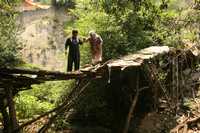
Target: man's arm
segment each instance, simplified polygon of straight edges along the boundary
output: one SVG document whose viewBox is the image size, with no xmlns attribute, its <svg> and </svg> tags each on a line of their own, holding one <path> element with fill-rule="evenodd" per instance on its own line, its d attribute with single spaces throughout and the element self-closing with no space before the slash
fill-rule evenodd
<svg viewBox="0 0 200 133">
<path fill-rule="evenodd" d="M 83 43 L 83 39 L 82 41 L 79 37 L 79 44 L 82 45 Z"/>
<path fill-rule="evenodd" d="M 78 40 L 82 43 L 79 44 L 81 44 L 85 43 L 89 41 L 89 37 L 87 38 L 88 37 L 83 37 L 81 41 L 80 39 Z"/>
<path fill-rule="evenodd" d="M 79 44 L 83 45 L 81 44 L 85 43 L 89 41 L 89 38 L 83 37 L 81 40 L 79 37 Z"/>
</svg>

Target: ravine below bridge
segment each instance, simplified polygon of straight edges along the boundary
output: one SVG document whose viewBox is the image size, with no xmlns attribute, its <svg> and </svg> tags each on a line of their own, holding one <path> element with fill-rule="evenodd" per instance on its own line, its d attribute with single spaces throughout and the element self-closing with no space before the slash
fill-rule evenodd
<svg viewBox="0 0 200 133">
<path fill-rule="evenodd" d="M 124 133 L 128 132 L 130 121 L 136 105 L 140 92 L 147 89 L 153 94 L 152 99 L 154 100 L 155 106 L 159 96 L 162 92 L 166 100 L 172 100 L 169 95 L 165 86 L 159 81 L 158 74 L 158 69 L 164 70 L 168 68 L 172 71 L 168 73 L 168 81 L 173 80 L 176 78 L 179 83 L 179 72 L 191 67 L 196 60 L 196 55 L 194 55 L 190 49 L 184 50 L 180 50 L 172 48 L 165 46 L 151 46 L 151 47 L 143 49 L 133 54 L 125 56 L 115 60 L 110 60 L 100 65 L 96 66 L 83 67 L 80 71 L 67 73 L 50 71 L 40 70 L 35 70 L 15 68 L 0 68 L 0 88 L 1 106 L 0 106 L 3 119 L 4 128 L 6 132 L 15 132 L 41 118 L 50 114 L 49 120 L 38 132 L 45 132 L 54 120 L 61 112 L 65 110 L 69 110 L 73 105 L 73 103 L 76 99 L 87 87 L 90 83 L 90 80 L 94 80 L 97 78 L 106 78 L 108 84 L 115 84 L 114 79 L 118 75 L 119 77 L 123 75 L 123 78 L 127 79 L 128 86 L 132 89 L 133 96 L 132 101 L 130 105 L 130 109 L 124 124 L 123 131 Z M 16 113 L 13 98 L 19 91 L 25 91 L 21 88 L 31 89 L 31 84 L 38 84 L 43 83 L 46 81 L 70 80 L 75 79 L 80 81 L 79 83 L 62 104 L 54 109 L 26 123 L 19 126 L 16 117 Z M 176 95 L 175 93 L 173 97 L 178 97 L 178 90 Z M 182 85 L 178 84 L 177 88 L 180 88 Z M 78 90 L 78 94 L 77 91 L 75 97 L 73 93 Z M 5 109 L 8 107 L 9 108 L 9 112 Z M 125 74 L 121 73 L 125 72 Z"/>
</svg>

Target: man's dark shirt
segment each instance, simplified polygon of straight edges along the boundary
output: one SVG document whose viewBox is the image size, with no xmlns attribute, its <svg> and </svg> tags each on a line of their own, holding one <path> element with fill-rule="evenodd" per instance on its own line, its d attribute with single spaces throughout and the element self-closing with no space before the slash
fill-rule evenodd
<svg viewBox="0 0 200 133">
<path fill-rule="evenodd" d="M 69 45 L 69 56 L 73 57 L 71 58 L 76 58 L 80 56 L 80 54 L 79 45 L 83 43 L 79 38 L 75 38 L 71 37 L 67 39 L 65 45 L 65 47 L 66 51 Z"/>
</svg>

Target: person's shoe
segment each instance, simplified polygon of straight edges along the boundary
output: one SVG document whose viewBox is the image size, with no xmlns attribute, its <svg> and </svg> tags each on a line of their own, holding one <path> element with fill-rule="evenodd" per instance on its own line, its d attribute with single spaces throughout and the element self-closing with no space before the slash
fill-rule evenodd
<svg viewBox="0 0 200 133">
<path fill-rule="evenodd" d="M 78 74 L 82 71 L 79 70 L 74 71 L 75 74 Z"/>
</svg>

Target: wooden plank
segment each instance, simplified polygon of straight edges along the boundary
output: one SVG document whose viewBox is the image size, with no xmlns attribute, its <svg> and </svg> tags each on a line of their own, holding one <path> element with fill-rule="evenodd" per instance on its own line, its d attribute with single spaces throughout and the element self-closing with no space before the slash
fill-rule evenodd
<svg viewBox="0 0 200 133">
<path fill-rule="evenodd" d="M 54 71 L 40 70 L 23 69 L 21 68 L 0 68 L 0 73 L 13 74 L 22 74 L 20 75 L 27 74 L 34 75 L 38 75 L 42 76 L 43 75 L 48 75 L 63 76 L 75 76 L 84 74 L 81 72 L 77 72 L 79 71 L 65 73 L 65 72 Z"/>
<path fill-rule="evenodd" d="M 14 87 L 12 88 L 15 88 L 15 90 L 19 88 L 25 87 L 29 87 L 33 84 L 38 84 L 43 83 L 39 80 L 33 79 L 29 77 L 23 76 L 18 76 L 6 74 L 0 74 L 0 87 L 3 88 L 9 88 L 10 85 Z"/>
<path fill-rule="evenodd" d="M 134 54 L 133 54 L 126 56 L 123 57 L 117 60 L 115 60 L 107 64 L 108 67 L 115 68 L 132 67 L 133 67 L 136 66 L 134 67 L 141 66 L 144 62 L 145 60 L 149 60 L 156 57 L 157 56 L 165 54 L 169 52 L 170 50 L 171 49 L 167 46 L 151 46 L 151 47 L 143 49 L 139 51 Z"/>
<path fill-rule="evenodd" d="M 88 76 L 90 74 L 86 74 L 82 72 L 72 72 L 68 73 L 60 72 L 49 71 L 41 70 L 32 70 L 26 69 L 12 68 L 14 69 L 8 68 L 3 68 L 1 69 L 0 70 L 0 77 L 2 74 L 2 78 L 0 80 L 7 79 L 17 79 L 22 80 L 27 78 L 27 80 L 30 79 L 35 79 L 35 81 L 39 80 L 41 81 L 58 80 L 63 80 L 74 79 L 78 79 L 83 78 Z"/>
</svg>

